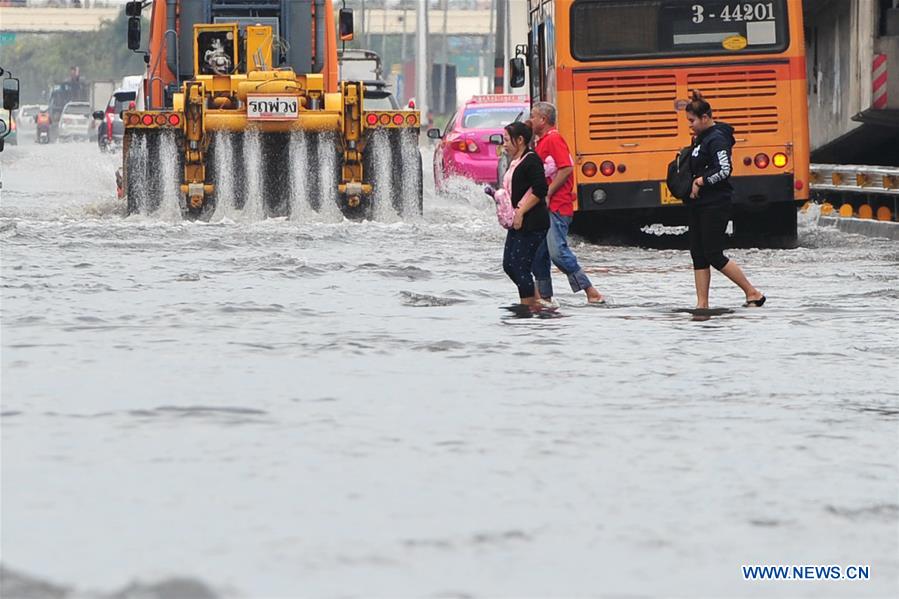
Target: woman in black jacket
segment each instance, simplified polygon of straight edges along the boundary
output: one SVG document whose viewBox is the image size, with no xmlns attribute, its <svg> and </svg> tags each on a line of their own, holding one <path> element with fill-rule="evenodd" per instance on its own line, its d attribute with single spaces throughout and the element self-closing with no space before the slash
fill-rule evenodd
<svg viewBox="0 0 899 599">
<path fill-rule="evenodd" d="M 710 266 L 714 267 L 725 275 L 742 289 L 746 297 L 745 307 L 761 307 L 766 301 L 765 296 L 751 284 L 739 266 L 723 254 L 726 243 L 726 228 L 731 216 L 731 209 L 733 188 L 729 180 L 732 172 L 733 128 L 725 123 L 713 121 L 711 105 L 695 90 L 686 108 L 686 116 L 695 138 L 690 165 L 694 178 L 689 207 L 689 226 L 690 248 L 693 265 L 698 308 L 709 308 Z"/>
<path fill-rule="evenodd" d="M 505 244 L 503 262 L 504 271 L 517 286 L 522 305 L 536 306 L 535 287 L 532 272 L 532 266 L 537 250 L 545 238 L 549 225 L 548 209 L 545 201 L 547 186 L 543 163 L 529 145 L 533 134 L 531 128 L 521 122 L 513 122 L 504 128 L 504 148 L 511 161 L 509 169 L 514 169 L 511 180 L 511 203 L 515 210 L 512 228 L 508 232 Z"/>
</svg>

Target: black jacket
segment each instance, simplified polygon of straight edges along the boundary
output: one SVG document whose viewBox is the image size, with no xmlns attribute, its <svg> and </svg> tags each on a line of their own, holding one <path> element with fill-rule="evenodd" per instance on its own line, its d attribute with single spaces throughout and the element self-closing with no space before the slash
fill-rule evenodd
<svg viewBox="0 0 899 599">
<path fill-rule="evenodd" d="M 700 189 L 698 198 L 692 201 L 692 205 L 707 205 L 731 202 L 733 188 L 729 180 L 733 169 L 732 152 L 735 141 L 733 134 L 734 130 L 730 125 L 722 122 L 717 123 L 699 135 L 695 141 L 690 163 L 690 169 L 695 177 L 703 176 L 703 185 Z"/>
<path fill-rule="evenodd" d="M 548 189 L 543 163 L 535 152 L 529 149 L 514 171 L 511 183 L 511 204 L 516 207 L 529 189 L 540 201 L 524 214 L 521 231 L 535 231 L 549 229 L 549 217 L 547 205 L 545 201 Z"/>
</svg>

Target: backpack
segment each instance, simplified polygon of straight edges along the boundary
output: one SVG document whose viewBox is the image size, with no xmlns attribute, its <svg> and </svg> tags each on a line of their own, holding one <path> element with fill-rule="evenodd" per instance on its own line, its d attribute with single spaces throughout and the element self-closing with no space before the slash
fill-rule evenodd
<svg viewBox="0 0 899 599">
<path fill-rule="evenodd" d="M 690 170 L 689 164 L 693 146 L 688 146 L 681 149 L 673 160 L 669 163 L 667 173 L 666 183 L 668 188 L 673 196 L 683 201 L 689 201 L 694 177 Z"/>
</svg>

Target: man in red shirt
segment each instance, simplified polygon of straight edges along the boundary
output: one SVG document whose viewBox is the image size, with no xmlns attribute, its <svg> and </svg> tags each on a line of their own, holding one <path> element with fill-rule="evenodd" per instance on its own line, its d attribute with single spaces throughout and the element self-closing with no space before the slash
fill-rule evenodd
<svg viewBox="0 0 899 599">
<path fill-rule="evenodd" d="M 534 133 L 538 138 L 535 149 L 544 164 L 553 163 L 558 170 L 552 178 L 546 178 L 549 186 L 547 196 L 550 214 L 550 226 L 546 239 L 535 256 L 533 270 L 539 295 L 543 300 L 551 301 L 553 291 L 550 273 L 550 260 L 568 277 L 572 292 L 584 290 L 590 303 L 605 303 L 602 294 L 594 287 L 567 243 L 567 234 L 573 218 L 574 191 L 573 160 L 568 146 L 556 128 L 556 107 L 546 101 L 533 104 L 530 117 Z"/>
</svg>

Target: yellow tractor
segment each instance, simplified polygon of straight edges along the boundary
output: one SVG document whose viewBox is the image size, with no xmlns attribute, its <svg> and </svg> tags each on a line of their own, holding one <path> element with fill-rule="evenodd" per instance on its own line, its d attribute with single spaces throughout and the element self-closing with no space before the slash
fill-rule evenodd
<svg viewBox="0 0 899 599">
<path fill-rule="evenodd" d="M 337 37 L 332 0 L 154 0 L 127 3 L 129 49 L 140 50 L 142 9 L 152 6 L 146 73 L 135 108 L 124 112 L 123 167 L 119 181 L 120 195 L 125 195 L 129 213 L 153 213 L 163 206 L 187 216 L 208 217 L 218 211 L 249 214 L 254 218 L 285 216 L 300 218 L 311 211 L 366 219 L 386 210 L 403 216 L 422 212 L 422 167 L 418 145 L 421 114 L 411 110 L 365 110 L 365 83 L 338 80 Z M 353 39 L 353 13 L 343 8 L 338 15 L 341 41 Z"/>
</svg>

